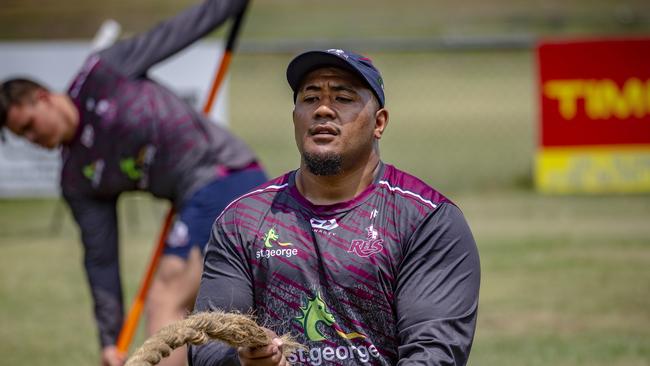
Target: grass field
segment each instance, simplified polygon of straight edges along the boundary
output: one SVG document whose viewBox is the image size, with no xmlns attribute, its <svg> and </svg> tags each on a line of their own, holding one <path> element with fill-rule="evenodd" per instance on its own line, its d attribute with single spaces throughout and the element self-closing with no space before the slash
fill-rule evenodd
<svg viewBox="0 0 650 366">
<path fill-rule="evenodd" d="M 648 365 L 650 361 L 650 225 L 650 200 L 646 197 L 544 197 L 525 191 L 464 193 L 452 197 L 464 210 L 478 242 L 482 263 L 482 284 L 479 321 L 471 365 L 627 365 Z M 5 365 L 96 365 L 97 346 L 88 293 L 81 265 L 81 253 L 74 226 L 66 212 L 60 234 L 52 234 L 50 227 L 56 201 L 0 201 L 0 354 Z M 127 299 L 131 299 L 151 248 L 159 220 L 163 216 L 165 204 L 137 195 L 131 195 L 121 201 L 122 271 L 125 277 Z M 135 342 L 142 343 L 142 335 Z"/>
<path fill-rule="evenodd" d="M 384 74 L 392 123 L 381 145 L 384 160 L 412 171 L 451 196 L 462 207 L 474 231 L 481 253 L 483 273 L 480 314 L 472 365 L 650 365 L 650 196 L 586 196 L 558 197 L 537 195 L 528 186 L 535 136 L 532 58 L 529 53 L 481 53 L 439 54 L 372 54 Z M 0 201 L 0 353 L 4 364 L 54 365 L 96 365 L 97 345 L 76 230 L 67 211 L 57 211 L 56 201 L 30 200 Z M 290 117 L 291 99 L 283 74 L 289 55 L 239 55 L 234 60 L 230 84 L 232 129 L 256 150 L 272 176 L 295 167 L 297 162 Z M 150 251 L 165 205 L 141 195 L 130 195 L 121 202 L 122 269 L 127 300 L 132 298 Z M 52 226 L 61 228 L 53 234 Z"/>
<path fill-rule="evenodd" d="M 482 260 L 482 284 L 478 330 L 471 359 L 471 365 L 564 365 L 629 366 L 650 365 L 650 196 L 545 196 L 536 194 L 528 184 L 535 138 L 535 118 L 532 55 L 526 52 L 372 54 L 386 79 L 391 125 L 381 145 L 384 159 L 416 173 L 451 197 L 462 207 L 476 236 Z M 48 200 L 0 200 L 0 351 L 4 364 L 56 365 L 96 365 L 97 345 L 76 230 L 67 212 Z M 291 99 L 283 74 L 289 55 L 239 55 L 234 59 L 231 80 L 231 127 L 256 150 L 272 176 L 295 167 L 297 162 L 290 117 Z M 166 205 L 142 195 L 131 195 L 121 201 L 121 258 L 127 299 L 132 299 Z M 144 341 L 141 333 L 135 343 Z"/>
<path fill-rule="evenodd" d="M 381 145 L 383 159 L 417 175 L 452 198 L 462 208 L 474 232 L 482 259 L 482 284 L 478 328 L 470 365 L 476 366 L 519 365 L 650 366 L 650 195 L 546 196 L 536 194 L 531 188 L 531 171 L 536 142 L 535 64 L 533 54 L 527 51 L 487 52 L 379 53 L 370 54 L 384 74 L 391 123 Z M 54 200 L 0 200 L 0 365 L 97 365 L 97 342 L 77 231 L 67 210 Z M 449 34 L 497 34 L 517 32 L 552 34 L 644 33 L 650 29 L 648 1 L 532 1 L 501 0 L 489 3 L 471 0 L 458 7 L 456 1 L 386 0 L 329 1 L 314 13 L 314 2 L 299 0 L 257 0 L 249 16 L 242 40 L 325 39 L 361 38 L 420 37 Z M 290 92 L 283 75 L 290 55 L 245 54 L 234 57 L 230 79 L 230 127 L 255 149 L 271 176 L 296 167 L 298 160 L 292 133 Z M 0 39 L 61 38 L 90 38 L 103 18 L 113 17 L 122 22 L 127 33 L 137 31 L 195 1 L 144 0 L 137 2 L 123 0 L 76 2 L 65 0 L 53 3 L 30 0 L 6 0 L 0 13 Z M 130 194 L 120 201 L 121 257 L 126 300 L 132 299 L 167 205 L 140 194 Z M 141 333 L 135 343 L 144 341 Z"/>
</svg>

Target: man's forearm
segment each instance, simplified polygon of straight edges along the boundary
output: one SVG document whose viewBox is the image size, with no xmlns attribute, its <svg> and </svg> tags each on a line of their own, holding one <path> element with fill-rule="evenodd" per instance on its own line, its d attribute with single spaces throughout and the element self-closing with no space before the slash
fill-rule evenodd
<svg viewBox="0 0 650 366">
<path fill-rule="evenodd" d="M 94 313 L 98 326 L 102 346 L 114 344 L 121 326 L 123 313 L 120 277 L 119 271 L 117 217 L 115 206 L 116 199 L 99 200 L 83 196 L 63 194 L 81 231 L 81 237 L 84 249 L 84 265 L 88 282 L 94 303 Z"/>
<path fill-rule="evenodd" d="M 85 264 L 89 283 L 94 303 L 94 313 L 99 333 L 100 342 L 103 347 L 116 344 L 117 338 L 122 325 L 124 312 L 122 299 L 118 265 L 117 262 L 102 266 Z"/>
</svg>

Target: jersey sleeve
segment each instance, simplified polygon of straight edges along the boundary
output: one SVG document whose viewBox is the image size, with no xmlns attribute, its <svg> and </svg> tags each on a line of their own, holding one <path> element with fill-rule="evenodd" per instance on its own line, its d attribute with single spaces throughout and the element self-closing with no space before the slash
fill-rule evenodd
<svg viewBox="0 0 650 366">
<path fill-rule="evenodd" d="M 100 342 L 102 347 L 115 344 L 123 321 L 123 308 L 118 256 L 118 232 L 116 210 L 116 199 L 93 199 L 85 197 L 79 197 L 63 194 L 80 229 L 84 252 L 84 264 L 94 303 L 94 313 L 99 331 Z"/>
<path fill-rule="evenodd" d="M 470 230 L 460 210 L 452 204 L 445 203 L 432 213 L 419 225 L 406 245 L 396 284 L 396 303 L 399 365 L 466 365 L 472 343 L 476 324 L 480 278 L 480 266 L 477 248 Z"/>
<path fill-rule="evenodd" d="M 241 243 L 242 234 L 238 232 L 235 225 L 236 217 L 232 209 L 225 212 L 215 223 L 206 250 L 203 274 L 195 305 L 195 312 L 221 310 L 229 312 L 249 313 L 254 306 L 252 273 L 248 265 L 249 261 L 245 254 L 243 243 Z M 239 365 L 236 350 L 222 343 L 212 342 L 202 346 L 192 346 L 188 349 L 190 366 L 216 366 Z"/>
<path fill-rule="evenodd" d="M 230 17 L 241 12 L 247 2 L 246 0 L 207 0 L 202 3 L 188 9 L 176 16 L 160 23 L 152 29 L 146 32 L 128 39 L 123 40 L 108 48 L 99 52 L 100 58 L 128 77 L 133 78 L 142 77 L 151 66 L 171 56 L 194 42 L 222 24 Z"/>
</svg>

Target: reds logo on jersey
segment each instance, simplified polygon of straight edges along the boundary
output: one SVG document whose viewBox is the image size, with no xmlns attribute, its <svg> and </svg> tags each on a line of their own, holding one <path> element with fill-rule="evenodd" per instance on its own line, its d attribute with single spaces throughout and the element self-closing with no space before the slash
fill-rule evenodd
<svg viewBox="0 0 650 366">
<path fill-rule="evenodd" d="M 383 249 L 383 239 L 378 238 L 378 232 L 372 225 L 366 228 L 367 240 L 357 239 L 351 241 L 350 246 L 347 252 L 354 253 L 360 257 L 368 257 L 377 253 L 381 252 Z"/>
</svg>

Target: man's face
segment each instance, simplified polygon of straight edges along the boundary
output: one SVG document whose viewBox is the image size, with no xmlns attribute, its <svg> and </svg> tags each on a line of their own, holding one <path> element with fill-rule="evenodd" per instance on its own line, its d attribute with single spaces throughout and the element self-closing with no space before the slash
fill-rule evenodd
<svg viewBox="0 0 650 366">
<path fill-rule="evenodd" d="M 6 127 L 15 134 L 45 148 L 51 149 L 60 145 L 63 139 L 65 125 L 62 114 L 59 110 L 55 108 L 49 94 L 44 91 L 37 91 L 35 96 L 19 104 L 14 105 L 9 108 L 7 115 Z"/>
<path fill-rule="evenodd" d="M 328 67 L 312 71 L 304 79 L 297 93 L 293 117 L 296 143 L 301 154 L 309 167 L 312 159 L 332 161 L 343 169 L 366 162 L 372 153 L 375 140 L 380 138 L 387 123 L 387 112 L 380 108 L 372 93 L 356 75 L 342 69 Z M 336 175 L 340 170 L 326 168 L 320 173 L 310 168 L 316 175 Z"/>
</svg>

